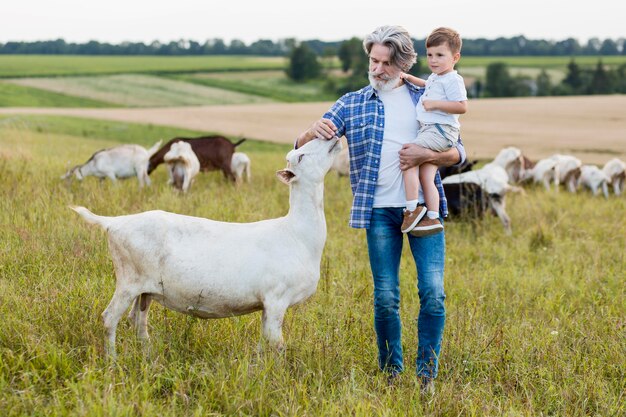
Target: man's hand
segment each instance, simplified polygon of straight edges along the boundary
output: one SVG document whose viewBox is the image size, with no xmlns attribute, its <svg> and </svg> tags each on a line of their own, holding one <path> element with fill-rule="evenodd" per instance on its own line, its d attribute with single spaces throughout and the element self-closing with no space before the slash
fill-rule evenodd
<svg viewBox="0 0 626 417">
<path fill-rule="evenodd" d="M 324 138 L 328 140 L 336 136 L 337 129 L 333 122 L 329 119 L 321 118 L 312 124 L 311 127 L 301 134 L 300 135 L 297 140 L 297 146 L 298 148 L 302 146 L 308 142 L 318 137 Z"/>
<path fill-rule="evenodd" d="M 415 167 L 427 162 L 431 162 L 436 153 L 433 151 L 415 144 L 404 144 L 402 148 L 399 153 L 400 169 L 404 171 L 410 168 Z"/>
<path fill-rule="evenodd" d="M 458 150 L 454 147 L 443 152 L 436 152 L 415 144 L 404 144 L 399 153 L 400 167 L 403 171 L 416 166 L 426 163 L 430 163 L 439 166 L 451 166 L 460 162 L 460 155 Z"/>
<path fill-rule="evenodd" d="M 331 139 L 336 136 L 337 129 L 333 122 L 328 119 L 322 118 L 317 121 L 313 123 L 309 130 L 315 133 L 315 137 L 322 137 L 327 139 Z"/>
</svg>

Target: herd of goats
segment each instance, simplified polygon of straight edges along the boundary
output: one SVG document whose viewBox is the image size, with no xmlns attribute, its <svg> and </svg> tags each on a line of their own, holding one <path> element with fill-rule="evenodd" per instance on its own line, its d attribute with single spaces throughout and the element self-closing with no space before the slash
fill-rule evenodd
<svg viewBox="0 0 626 417">
<path fill-rule="evenodd" d="M 439 169 L 451 216 L 465 215 L 480 216 L 489 210 L 499 217 L 507 234 L 511 234 L 511 223 L 505 209 L 505 196 L 507 192 L 519 192 L 523 190 L 517 185 L 530 182 L 540 183 L 549 191 L 553 186 L 556 191 L 561 184 L 572 193 L 583 187 L 588 188 L 595 196 L 602 192 L 608 199 L 610 187 L 618 197 L 623 191 L 626 175 L 626 163 L 616 158 L 610 160 L 601 168 L 594 165 L 585 165 L 576 157 L 559 154 L 534 162 L 525 157 L 519 148 L 508 147 L 501 150 L 494 160 L 478 169 L 472 169 L 476 162 L 466 162 L 460 166 Z M 161 140 L 148 150 L 138 145 L 122 145 L 96 152 L 86 163 L 70 169 L 61 177 L 65 179 L 74 175 L 80 180 L 87 175 L 114 180 L 137 176 L 140 187 L 150 184 L 149 174 L 161 163 L 167 164 L 169 176 L 168 184 L 184 192 L 189 190 L 195 177 L 200 171 L 221 170 L 226 178 L 238 183 L 251 178 L 250 161 L 248 155 L 234 150 L 246 139 L 233 143 L 223 136 L 216 135 L 194 138 L 174 138 L 161 147 Z M 346 176 L 350 173 L 348 148 L 344 147 L 334 160 L 331 170 Z"/>
<path fill-rule="evenodd" d="M 139 339 L 148 340 L 148 314 L 151 303 L 156 302 L 172 310 L 200 318 L 222 318 L 262 311 L 262 336 L 271 346 L 284 348 L 282 326 L 285 313 L 290 306 L 303 302 L 315 293 L 320 277 L 320 265 L 327 234 L 323 203 L 323 184 L 326 174 L 333 166 L 344 174 L 348 154 L 337 137 L 330 140 L 313 140 L 287 154 L 287 167 L 277 172 L 278 180 L 290 186 L 289 211 L 286 216 L 249 223 L 231 223 L 155 210 L 115 217 L 100 216 L 83 207 L 72 207 L 86 223 L 100 226 L 107 234 L 116 277 L 116 287 L 113 297 L 102 315 L 105 331 L 105 351 L 111 358 L 116 356 L 116 328 L 126 311 Z M 502 149 L 495 160 L 474 171 L 469 164 L 460 172 L 451 174 L 441 171 L 451 213 L 457 203 L 470 203 L 480 196 L 481 207 L 494 209 L 510 231 L 510 223 L 504 211 L 504 196 L 507 191 L 519 191 L 518 183 L 531 178 L 546 185 L 563 183 L 573 192 L 581 183 L 597 190 L 599 177 L 603 178 L 602 184 L 611 184 L 616 194 L 621 193 L 624 181 L 625 164 L 617 160 L 610 161 L 603 170 L 583 167 L 579 160 L 570 156 L 557 155 L 530 166 L 517 148 Z M 74 174 L 79 178 L 89 175 L 117 179 L 135 172 L 141 184 L 148 184 L 147 175 L 160 163 L 168 163 L 171 184 L 183 189 L 191 183 L 184 175 L 204 169 L 221 169 L 226 177 L 236 180 L 233 158 L 235 148 L 243 139 L 234 144 L 222 137 L 192 139 L 176 138 L 158 150 L 159 143 L 149 150 L 131 144 L 98 152 L 85 164 L 71 169 L 64 177 Z M 194 161 L 191 170 L 184 161 L 191 149 Z"/>
</svg>

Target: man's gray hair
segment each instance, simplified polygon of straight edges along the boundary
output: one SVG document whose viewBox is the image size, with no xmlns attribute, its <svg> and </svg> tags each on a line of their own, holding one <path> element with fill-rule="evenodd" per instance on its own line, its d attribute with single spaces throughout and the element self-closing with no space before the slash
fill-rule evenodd
<svg viewBox="0 0 626 417">
<path fill-rule="evenodd" d="M 417 53 L 415 52 L 413 42 L 407 30 L 400 26 L 391 26 L 387 25 L 378 27 L 364 39 L 363 44 L 365 52 L 369 55 L 374 44 L 380 44 L 390 49 L 390 64 L 395 65 L 406 73 L 416 62 Z"/>
</svg>

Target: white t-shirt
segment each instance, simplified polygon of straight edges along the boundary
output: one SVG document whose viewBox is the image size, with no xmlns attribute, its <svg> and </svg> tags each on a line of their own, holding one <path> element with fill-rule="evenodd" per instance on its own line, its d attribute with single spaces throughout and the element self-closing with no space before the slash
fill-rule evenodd
<svg viewBox="0 0 626 417">
<path fill-rule="evenodd" d="M 450 125 L 460 129 L 459 114 L 451 114 L 438 110 L 426 112 L 421 100 L 463 101 L 467 101 L 467 95 L 463 79 L 455 70 L 440 76 L 434 73 L 429 76 L 426 82 L 425 90 L 420 99 L 416 107 L 417 119 L 420 123 L 437 123 Z"/>
<path fill-rule="evenodd" d="M 404 207 L 406 203 L 404 184 L 399 161 L 399 151 L 405 143 L 411 143 L 417 135 L 418 127 L 413 101 L 405 84 L 390 91 L 377 91 L 378 96 L 383 103 L 385 117 L 383 138 L 377 183 L 374 196 L 373 207 Z"/>
</svg>

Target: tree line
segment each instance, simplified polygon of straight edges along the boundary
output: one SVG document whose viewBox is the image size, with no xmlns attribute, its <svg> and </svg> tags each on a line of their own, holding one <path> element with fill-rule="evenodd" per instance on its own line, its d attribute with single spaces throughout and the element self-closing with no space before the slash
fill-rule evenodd
<svg viewBox="0 0 626 417">
<path fill-rule="evenodd" d="M 329 42 L 318 40 L 310 40 L 298 42 L 293 37 L 276 41 L 261 39 L 249 44 L 237 39 L 227 42 L 220 38 L 212 38 L 201 43 L 193 40 L 181 40 L 164 43 L 156 41 L 147 44 L 140 42 L 125 42 L 116 44 L 94 41 L 83 43 L 71 43 L 61 39 L 29 42 L 15 41 L 0 43 L 0 54 L 55 54 L 78 55 L 164 55 L 168 56 L 201 55 L 242 55 L 287 56 L 297 44 L 305 44 L 319 56 L 337 53 L 344 41 Z M 582 44 L 573 38 L 558 41 L 546 40 L 532 40 L 520 35 L 509 38 L 501 37 L 494 39 L 463 39 L 463 56 L 523 56 L 626 55 L 625 38 L 613 39 L 605 39 L 593 38 Z M 425 55 L 425 39 L 414 39 L 414 45 L 419 55 Z"/>
<path fill-rule="evenodd" d="M 544 68 L 535 78 L 527 75 L 511 75 L 507 64 L 503 62 L 492 62 L 487 67 L 484 81 L 478 79 L 468 86 L 468 96 L 475 98 L 484 97 L 504 97 L 599 94 L 626 94 L 626 64 L 622 64 L 615 68 L 604 66 L 600 58 L 594 68 L 580 67 L 573 57 L 568 64 L 566 77 L 554 83 Z M 344 76 L 338 77 L 328 76 L 315 51 L 305 43 L 298 44 L 290 51 L 286 75 L 296 82 L 303 82 L 314 79 L 324 79 L 326 92 L 342 95 L 349 91 L 357 90 L 367 84 L 368 59 L 362 48 L 362 41 L 356 37 L 342 43 L 337 52 Z M 423 67 L 419 59 L 409 73 L 419 76 L 429 71 Z"/>
</svg>

